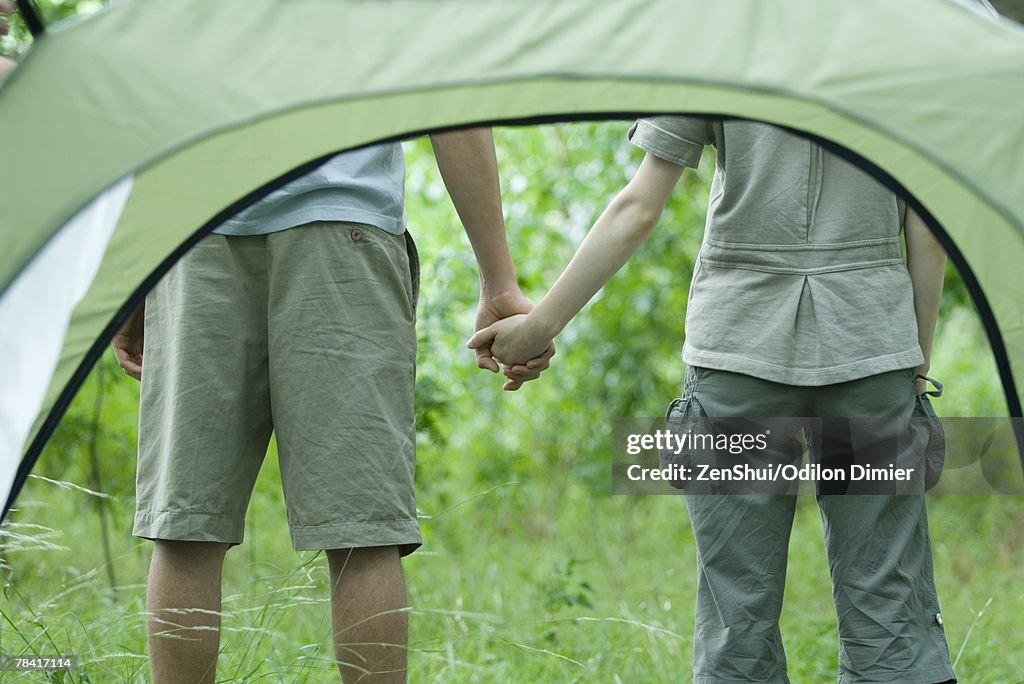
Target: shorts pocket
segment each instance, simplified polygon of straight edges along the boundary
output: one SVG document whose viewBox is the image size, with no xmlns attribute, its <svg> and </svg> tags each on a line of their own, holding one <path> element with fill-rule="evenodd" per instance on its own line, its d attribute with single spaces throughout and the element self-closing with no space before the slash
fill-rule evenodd
<svg viewBox="0 0 1024 684">
<path fill-rule="evenodd" d="M 945 461 L 945 436 L 943 427 L 932 406 L 929 396 L 941 396 L 944 385 L 923 375 L 915 377 L 915 392 L 916 400 L 912 419 L 923 423 L 927 429 L 927 441 L 924 454 L 925 478 L 925 492 L 931 489 L 939 482 Z M 919 377 L 934 386 L 936 390 L 930 390 L 919 394 L 916 390 L 916 381 Z"/>
</svg>

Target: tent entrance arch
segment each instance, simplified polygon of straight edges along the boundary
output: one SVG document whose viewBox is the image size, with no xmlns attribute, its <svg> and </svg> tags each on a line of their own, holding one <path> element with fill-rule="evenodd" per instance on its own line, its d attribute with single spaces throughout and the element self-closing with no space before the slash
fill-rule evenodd
<svg viewBox="0 0 1024 684">
<path fill-rule="evenodd" d="M 945 226 L 945 241 L 971 288 L 1000 362 L 1011 413 L 1019 416 L 1024 372 L 1024 304 L 1019 297 L 1024 259 L 1024 135 L 1018 75 L 1024 71 L 1024 40 L 1018 27 L 979 16 L 950 0 L 910 0 L 895 7 L 880 0 L 830 7 L 808 0 L 788 4 L 769 17 L 757 0 L 735 0 L 714 4 L 662 1 L 594 4 L 580 0 L 545 0 L 522 7 L 454 0 L 388 3 L 229 1 L 214 4 L 185 0 L 179 3 L 130 3 L 47 33 L 0 91 L 0 125 L 17 124 L 23 134 L 11 141 L 0 187 L 0 306 L 54 237 L 67 234 L 76 214 L 115 187 L 126 193 L 104 247 L 91 246 L 97 260 L 95 274 L 62 311 L 46 313 L 65 332 L 51 363 L 10 392 L 15 404 L 37 394 L 38 420 L 5 423 L 2 469 L 9 485 L 24 466 L 21 445 L 36 437 L 105 334 L 112 332 L 116 314 L 196 231 L 226 207 L 328 149 L 345 149 L 402 134 L 481 121 L 534 121 L 557 115 L 582 119 L 608 112 L 713 112 L 785 125 L 852 151 L 905 188 L 934 226 Z M 11 359 L 39 342 L 28 337 L 14 342 Z M 679 26 L 691 40 L 686 60 L 679 59 Z M 394 40 L 407 47 L 408 57 L 394 57 Z M 386 37 L 370 29 L 385 24 L 393 29 Z M 918 19 L 929 16 L 927 33 Z M 803 40 L 790 39 L 795 26 Z"/>
</svg>

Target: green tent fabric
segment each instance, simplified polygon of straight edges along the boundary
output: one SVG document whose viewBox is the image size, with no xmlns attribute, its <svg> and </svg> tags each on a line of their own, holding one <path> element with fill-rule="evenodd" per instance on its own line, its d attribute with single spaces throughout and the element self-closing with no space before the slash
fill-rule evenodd
<svg viewBox="0 0 1024 684">
<path fill-rule="evenodd" d="M 996 357 L 1011 416 L 1021 416 L 1024 381 L 1024 30 L 951 0 L 864 0 L 824 3 L 819 0 L 415 0 L 176 0 L 136 0 L 47 31 L 0 90 L 0 130 L 4 131 L 0 186 L 0 487 L 9 507 L 51 431 L 114 330 L 158 278 L 205 230 L 332 151 L 440 128 L 483 122 L 534 122 L 676 111 L 741 117 L 781 124 L 841 147 L 880 177 L 907 192 L 941 237 L 973 294 Z"/>
</svg>

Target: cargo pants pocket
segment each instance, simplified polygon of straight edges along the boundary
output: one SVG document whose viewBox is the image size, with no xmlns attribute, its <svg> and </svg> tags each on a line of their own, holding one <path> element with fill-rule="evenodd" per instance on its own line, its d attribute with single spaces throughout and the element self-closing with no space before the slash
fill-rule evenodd
<svg viewBox="0 0 1024 684">
<path fill-rule="evenodd" d="M 912 419 L 923 424 L 927 432 L 927 443 L 925 447 L 924 458 L 925 475 L 924 482 L 925 492 L 931 489 L 939 482 L 945 461 L 945 435 L 943 427 L 932 406 L 929 397 L 940 397 L 945 387 L 934 379 L 922 375 L 918 375 L 914 377 L 916 399 Z M 919 378 L 931 384 L 935 389 L 917 393 L 915 381 Z"/>
<path fill-rule="evenodd" d="M 697 463 L 702 461 L 699 442 L 692 439 L 694 435 L 710 435 L 711 431 L 707 414 L 695 395 L 697 380 L 695 369 L 688 368 L 683 395 L 670 403 L 665 416 L 666 431 L 676 436 L 687 438 L 683 441 L 667 440 L 666 446 L 659 451 L 659 464 L 662 469 L 674 468 L 678 476 L 668 481 L 676 489 L 693 488 L 686 486 L 687 481 L 692 481 Z M 703 454 L 705 461 L 708 454 Z"/>
</svg>

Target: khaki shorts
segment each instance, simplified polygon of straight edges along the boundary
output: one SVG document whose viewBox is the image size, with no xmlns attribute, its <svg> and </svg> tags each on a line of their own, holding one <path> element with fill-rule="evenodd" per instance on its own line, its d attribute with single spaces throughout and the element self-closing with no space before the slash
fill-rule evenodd
<svg viewBox="0 0 1024 684">
<path fill-rule="evenodd" d="M 134 535 L 145 538 L 241 543 L 246 509 L 273 430 L 276 434 L 287 514 L 294 549 L 305 550 L 397 545 L 405 555 L 421 544 L 413 490 L 415 442 L 413 403 L 416 353 L 415 308 L 418 291 L 418 264 L 412 239 L 360 224 L 321 222 L 266 235 L 206 237 L 171 270 L 147 298 Z"/>
</svg>

